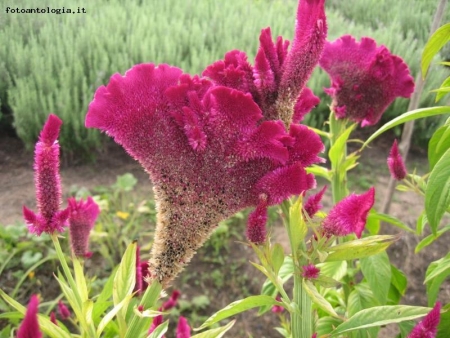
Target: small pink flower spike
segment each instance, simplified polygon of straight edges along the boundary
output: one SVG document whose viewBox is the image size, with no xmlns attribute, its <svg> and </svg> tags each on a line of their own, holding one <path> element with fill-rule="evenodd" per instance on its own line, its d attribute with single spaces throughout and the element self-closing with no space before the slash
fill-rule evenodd
<svg viewBox="0 0 450 338">
<path fill-rule="evenodd" d="M 316 279 L 318 278 L 320 273 L 320 269 L 318 268 L 313 264 L 309 264 L 302 267 L 303 270 L 302 275 L 305 279 Z"/>
<path fill-rule="evenodd" d="M 377 47 L 376 42 L 372 39 L 364 36 L 359 43 L 351 35 L 346 35 L 331 43 L 327 42 L 324 49 L 323 54 L 319 62 L 320 66 L 329 74 L 332 83 L 331 88 L 325 90 L 327 94 L 331 96 L 333 100 L 331 108 L 335 113 L 337 118 L 347 118 L 355 122 L 361 122 L 362 127 L 376 124 L 380 119 L 383 113 L 396 97 L 402 97 L 409 98 L 414 90 L 414 82 L 408 67 L 400 57 L 391 54 L 389 50 L 384 46 Z"/>
<path fill-rule="evenodd" d="M 54 311 L 53 310 L 50 314 L 50 321 L 54 324 L 58 326 L 57 319 L 56 321 L 56 316 Z"/>
<path fill-rule="evenodd" d="M 320 203 L 325 192 L 328 186 L 324 186 L 318 193 L 310 196 L 304 205 L 304 212 L 311 218 L 322 208 L 322 204 Z"/>
<path fill-rule="evenodd" d="M 62 192 L 61 187 L 61 182 L 59 170 L 59 145 L 57 140 L 62 122 L 56 115 L 50 114 L 42 130 L 35 148 L 35 159 L 34 163 L 37 206 L 39 213 L 37 214 L 23 206 L 23 214 L 30 231 L 40 236 L 43 232 L 51 234 L 56 231 L 63 232 L 69 214 L 67 209 L 60 210 Z"/>
<path fill-rule="evenodd" d="M 161 306 L 160 311 L 165 311 L 169 310 L 173 308 L 177 305 L 179 296 L 181 295 L 180 291 L 176 290 L 174 290 L 171 295 L 171 296 L 168 301 L 167 301 Z"/>
<path fill-rule="evenodd" d="M 290 124 L 294 113 L 293 109 L 298 97 L 302 91 L 314 68 L 317 64 L 321 56 L 327 34 L 327 26 L 325 12 L 325 0 L 300 0 L 298 8 L 295 34 L 291 49 L 288 54 L 284 64 L 283 74 L 281 79 L 279 96 L 277 101 L 277 105 L 281 119 L 288 125 Z"/>
<path fill-rule="evenodd" d="M 366 223 L 368 214 L 374 203 L 375 191 L 374 186 L 365 193 L 360 195 L 352 194 L 348 196 L 336 204 L 322 223 L 322 227 L 325 235 L 344 236 L 354 232 L 359 239 L 360 239 Z"/>
<path fill-rule="evenodd" d="M 260 201 L 258 205 L 254 211 L 249 214 L 246 233 L 247 239 L 251 242 L 255 244 L 261 244 L 265 242 L 266 238 L 266 224 L 268 215 L 267 214 L 267 197 L 263 193 L 260 197 Z"/>
<path fill-rule="evenodd" d="M 388 167 L 392 177 L 397 180 L 402 180 L 406 177 L 407 173 L 405 165 L 401 155 L 398 148 L 397 141 L 398 140 L 394 140 L 394 142 L 390 151 L 387 161 Z"/>
<path fill-rule="evenodd" d="M 155 317 L 154 318 L 148 332 L 148 334 L 151 334 L 157 327 L 163 323 L 163 316 L 161 315 L 159 315 Z"/>
<path fill-rule="evenodd" d="M 176 338 L 190 338 L 191 336 L 191 329 L 186 318 L 180 315 L 177 327 L 176 336 Z"/>
<path fill-rule="evenodd" d="M 58 311 L 62 319 L 65 320 L 71 317 L 71 313 L 67 306 L 60 300 L 59 299 L 58 306 Z"/>
<path fill-rule="evenodd" d="M 39 300 L 36 294 L 32 296 L 29 303 L 27 309 L 25 316 L 17 332 L 17 338 L 41 338 L 42 334 L 39 329 L 38 316 L 38 312 Z"/>
<path fill-rule="evenodd" d="M 440 312 L 441 306 L 440 302 L 437 302 L 432 310 L 428 313 L 426 317 L 415 326 L 408 336 L 408 338 L 435 338 L 437 333 L 437 328 L 440 321 Z"/>
<path fill-rule="evenodd" d="M 317 333 L 315 333 L 310 337 L 313 338 L 317 338 Z"/>
<path fill-rule="evenodd" d="M 97 218 L 100 212 L 99 206 L 94 201 L 91 197 L 88 197 L 86 201 L 81 200 L 77 202 L 74 197 L 68 199 L 69 223 L 70 241 L 73 253 L 78 257 L 89 257 L 92 255 L 88 252 L 89 234 L 94 225 Z"/>
<path fill-rule="evenodd" d="M 271 311 L 274 313 L 281 313 L 285 310 L 283 306 L 279 305 L 273 305 Z M 282 297 L 278 296 L 277 295 L 276 300 L 280 302 Z"/>
</svg>

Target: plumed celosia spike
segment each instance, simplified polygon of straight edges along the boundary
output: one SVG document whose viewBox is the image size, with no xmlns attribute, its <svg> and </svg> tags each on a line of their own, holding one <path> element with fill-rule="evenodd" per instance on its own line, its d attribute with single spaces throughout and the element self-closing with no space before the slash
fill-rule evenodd
<svg viewBox="0 0 450 338">
<path fill-rule="evenodd" d="M 58 306 L 58 311 L 62 319 L 65 320 L 71 317 L 71 313 L 67 306 L 60 300 L 59 299 Z"/>
<path fill-rule="evenodd" d="M 303 89 L 313 70 L 317 64 L 321 55 L 327 34 L 327 28 L 325 12 L 324 8 L 325 0 L 300 0 L 297 12 L 297 19 L 294 38 L 292 44 L 291 50 L 288 54 L 283 66 L 283 74 L 281 80 L 277 105 L 281 119 L 289 126 L 292 121 L 292 117 L 294 113 L 293 109 L 299 95 Z"/>
<path fill-rule="evenodd" d="M 176 290 L 174 290 L 171 295 L 169 299 L 164 303 L 163 304 L 159 310 L 162 311 L 167 311 L 173 308 L 177 305 L 178 301 L 178 297 L 179 298 L 181 294 L 180 291 Z"/>
<path fill-rule="evenodd" d="M 53 310 L 50 314 L 50 320 L 53 324 L 58 326 L 57 319 L 56 321 L 56 316 L 54 311 Z"/>
<path fill-rule="evenodd" d="M 296 103 L 294 107 L 294 114 L 292 118 L 292 123 L 298 123 L 302 121 L 307 113 L 309 113 L 314 107 L 318 105 L 320 101 L 319 97 L 315 96 L 311 89 L 305 87 L 298 98 Z"/>
<path fill-rule="evenodd" d="M 333 98 L 332 107 L 338 118 L 348 118 L 353 121 L 360 122 L 362 126 L 373 125 L 379 121 L 383 113 L 396 97 L 410 97 L 414 90 L 414 81 L 407 66 L 400 57 L 391 54 L 385 46 L 377 47 L 374 39 L 364 37 L 359 44 L 352 36 L 346 35 L 331 43 L 327 41 L 319 64 L 330 76 L 332 85 L 326 92 Z"/>
<path fill-rule="evenodd" d="M 75 198 L 68 198 L 68 209 L 70 214 L 69 219 L 69 223 L 70 241 L 73 253 L 78 257 L 86 257 L 88 254 L 89 234 L 94 225 L 97 218 L 100 212 L 99 206 L 94 201 L 91 197 L 88 197 L 86 201 L 81 200 L 77 202 Z"/>
<path fill-rule="evenodd" d="M 176 338 L 190 338 L 191 336 L 191 329 L 186 318 L 180 315 L 177 327 L 176 336 Z"/>
<path fill-rule="evenodd" d="M 163 323 L 163 316 L 161 315 L 159 315 L 155 317 L 154 318 L 148 332 L 148 334 L 151 334 L 157 327 Z"/>
<path fill-rule="evenodd" d="M 260 201 L 256 209 L 250 214 L 248 218 L 246 234 L 248 241 L 255 244 L 261 244 L 265 242 L 266 238 L 266 224 L 268 215 L 267 210 L 267 196 L 263 194 L 260 197 Z"/>
<path fill-rule="evenodd" d="M 37 295 L 32 295 L 29 303 L 27 309 L 25 316 L 17 332 L 17 338 L 41 338 L 42 334 L 39 328 L 38 317 L 38 312 L 39 300 Z"/>
<path fill-rule="evenodd" d="M 375 197 L 375 190 L 372 186 L 366 193 L 360 195 L 352 194 L 348 196 L 334 206 L 322 223 L 322 228 L 325 234 L 325 235 L 344 236 L 354 232 L 358 238 L 360 238 L 366 223 L 368 214 L 374 203 Z"/>
<path fill-rule="evenodd" d="M 306 279 L 316 279 L 318 278 L 320 273 L 320 269 L 318 268 L 313 264 L 309 264 L 302 267 L 302 277 L 304 277 Z"/>
<path fill-rule="evenodd" d="M 394 140 L 394 142 L 390 151 L 387 161 L 388 167 L 392 177 L 397 180 L 403 180 L 406 176 L 407 173 L 405 165 L 401 155 L 398 148 L 397 141 L 398 140 Z"/>
<path fill-rule="evenodd" d="M 285 310 L 283 306 L 279 305 L 274 305 L 271 310 L 274 313 L 281 313 L 285 311 L 283 310 Z M 279 296 L 277 296 L 276 299 L 279 303 L 281 301 L 281 297 Z"/>
<path fill-rule="evenodd" d="M 68 215 L 67 211 L 60 210 L 62 192 L 61 189 L 61 182 L 59 170 L 59 145 L 57 140 L 62 122 L 57 116 L 50 114 L 40 134 L 39 140 L 36 144 L 35 148 L 34 169 L 35 173 L 34 178 L 35 182 L 37 206 L 39 213 L 35 214 L 24 206 L 23 210 L 25 219 L 29 228 L 30 232 L 40 235 L 44 232 L 51 234 L 57 231 L 62 232 L 66 223 Z"/>
<path fill-rule="evenodd" d="M 434 307 L 427 315 L 424 319 L 415 326 L 408 336 L 408 338 L 435 338 L 437 333 L 437 328 L 439 324 L 440 320 L 440 312 L 441 306 L 440 302 L 437 302 Z"/>
<path fill-rule="evenodd" d="M 322 207 L 321 202 L 323 195 L 325 192 L 327 188 L 326 184 L 318 193 L 310 196 L 304 205 L 304 211 L 311 219 Z"/>
<path fill-rule="evenodd" d="M 319 138 L 313 139 L 306 128 L 298 128 L 289 134 L 282 128 L 280 123 L 271 121 L 263 122 L 261 110 L 250 93 L 212 84 L 207 80 L 180 74 L 179 70 L 168 66 L 138 65 L 126 73 L 125 77 L 114 75 L 109 85 L 98 90 L 86 116 L 86 126 L 100 128 L 109 134 L 143 165 L 153 182 L 158 214 L 156 232 L 150 260 L 150 275 L 166 285 L 174 278 L 209 236 L 220 221 L 249 206 L 258 206 L 260 194 L 265 194 L 269 205 L 277 203 L 294 194 L 299 194 L 315 185 L 314 177 L 306 173 L 304 166 L 320 159 L 311 150 L 324 148 Z M 186 125 L 198 127 L 198 133 L 195 137 L 186 132 Z M 310 150 L 304 151 L 299 148 L 301 144 L 309 146 Z M 170 79 L 160 80 L 166 74 Z"/>
</svg>

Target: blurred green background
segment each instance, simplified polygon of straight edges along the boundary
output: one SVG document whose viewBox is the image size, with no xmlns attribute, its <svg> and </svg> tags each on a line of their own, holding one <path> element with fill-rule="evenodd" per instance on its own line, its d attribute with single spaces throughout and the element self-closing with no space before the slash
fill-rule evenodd
<svg viewBox="0 0 450 338">
<path fill-rule="evenodd" d="M 105 139 L 98 131 L 84 128 L 84 115 L 97 87 L 108 82 L 109 77 L 116 72 L 123 73 L 135 64 L 144 62 L 167 63 L 180 67 L 187 73 L 200 73 L 205 67 L 223 56 L 228 50 L 237 49 L 245 51 L 252 63 L 258 47 L 259 31 L 269 25 L 274 35 L 281 35 L 291 41 L 293 35 L 297 0 L 133 0 L 129 1 L 107 0 L 84 1 L 46 0 L 44 6 L 42 1 L 0 0 L 0 133 L 17 134 L 28 149 L 32 149 L 42 125 L 51 111 L 64 120 L 60 141 L 65 155 L 84 156 L 101 147 Z M 344 34 L 373 37 L 378 43 L 386 45 L 392 53 L 402 56 L 409 65 L 414 77 L 418 74 L 421 53 L 427 39 L 432 19 L 438 0 L 327 0 L 326 7 L 329 31 L 328 39 L 333 40 Z M 329 87 L 328 76 L 317 68 L 308 84 L 322 100 L 320 106 L 307 117 L 305 123 L 321 129 L 328 115 L 329 98 L 323 93 L 323 87 Z M 421 101 L 421 107 L 434 105 L 434 96 L 428 92 L 438 87 L 450 72 L 442 66 L 435 65 L 430 72 Z M 87 14 L 6 14 L 6 7 L 31 8 L 47 6 L 53 8 L 85 8 Z M 417 121 L 414 141 L 422 147 L 445 117 L 436 117 Z M 407 110 L 408 100 L 399 98 L 386 112 L 382 122 L 389 120 Z M 450 59 L 450 51 L 447 47 L 440 55 L 441 59 Z M 450 12 L 448 7 L 444 22 L 450 21 Z"/>
</svg>

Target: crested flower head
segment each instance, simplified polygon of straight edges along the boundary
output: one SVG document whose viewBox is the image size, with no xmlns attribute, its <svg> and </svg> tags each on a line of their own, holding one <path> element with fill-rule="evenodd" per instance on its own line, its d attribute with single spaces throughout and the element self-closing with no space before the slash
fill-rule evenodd
<svg viewBox="0 0 450 338">
<path fill-rule="evenodd" d="M 408 338 L 435 338 L 437 333 L 437 328 L 440 321 L 440 312 L 441 306 L 440 302 L 437 302 L 432 310 L 428 313 L 426 317 L 415 326 L 408 336 Z"/>
<path fill-rule="evenodd" d="M 88 252 L 89 234 L 99 214 L 100 210 L 98 206 L 91 197 L 88 197 L 86 201 L 81 200 L 77 202 L 75 198 L 68 198 L 68 208 L 70 213 L 69 220 L 70 243 L 71 243 L 73 253 L 79 257 L 88 257 L 92 254 Z"/>
<path fill-rule="evenodd" d="M 37 295 L 32 295 L 29 303 L 27 309 L 25 316 L 17 332 L 17 338 L 42 338 L 42 333 L 40 332 L 38 320 L 38 312 L 39 300 Z"/>
<path fill-rule="evenodd" d="M 259 39 L 260 43 L 253 66 L 247 61 L 247 55 L 243 52 L 236 50 L 226 53 L 224 59 L 216 62 L 205 69 L 203 76 L 209 77 L 214 84 L 229 87 L 252 95 L 253 100 L 259 105 L 265 120 L 272 120 L 281 119 L 286 126 L 301 121 L 304 115 L 317 105 L 319 100 L 305 85 L 312 71 L 318 62 L 326 39 L 327 28 L 324 8 L 325 0 L 299 0 L 295 32 L 292 48 L 288 50 L 289 42 L 279 36 L 274 43 L 270 28 L 262 29 Z"/>
<path fill-rule="evenodd" d="M 397 180 L 403 180 L 406 176 L 407 172 L 406 169 L 405 164 L 399 151 L 397 143 L 397 140 L 395 140 L 390 151 L 387 161 L 388 167 L 392 177 Z"/>
<path fill-rule="evenodd" d="M 402 97 L 409 98 L 414 90 L 414 81 L 407 66 L 401 58 L 391 54 L 385 46 L 377 46 L 373 39 L 366 37 L 362 38 L 360 42 L 356 42 L 352 36 L 346 35 L 331 43 L 326 44 L 319 64 L 330 76 L 332 84 L 326 91 L 333 99 L 332 106 L 337 118 L 347 118 L 356 122 L 361 122 L 361 126 L 374 125 L 379 121 L 383 113 L 396 97 Z"/>
<path fill-rule="evenodd" d="M 366 223 L 368 214 L 374 203 L 375 190 L 373 187 L 365 193 L 360 195 L 352 194 L 343 199 L 334 206 L 322 223 L 322 228 L 325 234 L 326 235 L 345 236 L 353 232 L 359 238 L 360 238 Z"/>
<path fill-rule="evenodd" d="M 155 237 L 149 267 L 151 276 L 166 284 L 172 280 L 209 236 L 220 221 L 247 207 L 261 205 L 260 196 L 264 196 L 267 206 L 279 203 L 293 194 L 299 194 L 315 185 L 314 176 L 305 172 L 305 167 L 320 161 L 318 153 L 323 150 L 323 145 L 316 134 L 303 125 L 291 125 L 288 132 L 281 121 L 264 121 L 261 110 L 250 94 L 232 88 L 216 85 L 204 78 L 183 74 L 180 69 L 166 65 L 141 64 L 134 67 L 123 76 L 114 75 L 107 87 L 102 86 L 97 91 L 86 118 L 86 126 L 98 128 L 104 131 L 124 147 L 131 156 L 138 160 L 149 174 L 153 184 L 158 213 Z"/>
<path fill-rule="evenodd" d="M 50 114 L 42 130 L 35 148 L 35 157 L 34 162 L 36 195 L 38 215 L 24 206 L 23 209 L 23 214 L 30 231 L 39 235 L 44 232 L 51 234 L 56 231 L 63 232 L 68 216 L 68 209 L 60 210 L 62 192 L 61 187 L 61 182 L 59 170 L 59 145 L 57 140 L 62 122 L 56 115 Z"/>
<path fill-rule="evenodd" d="M 190 338 L 191 336 L 191 329 L 186 318 L 180 315 L 177 327 L 176 336 L 176 338 Z"/>
<path fill-rule="evenodd" d="M 309 264 L 302 267 L 303 272 L 302 273 L 302 277 L 304 277 L 306 279 L 316 279 L 318 278 L 320 273 L 320 269 L 318 268 L 313 264 Z"/>
</svg>

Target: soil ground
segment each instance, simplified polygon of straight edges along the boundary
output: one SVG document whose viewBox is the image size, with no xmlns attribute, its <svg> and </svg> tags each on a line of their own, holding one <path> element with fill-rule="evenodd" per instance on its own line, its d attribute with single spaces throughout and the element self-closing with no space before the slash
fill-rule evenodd
<svg viewBox="0 0 450 338">
<path fill-rule="evenodd" d="M 264 280 L 259 272 L 247 262 L 256 260 L 250 248 L 235 240 L 229 242 L 228 251 L 223 254 L 222 266 L 236 270 L 234 277 L 216 275 L 214 283 L 210 276 L 211 269 L 217 269 L 217 262 L 210 262 L 198 255 L 207 255 L 207 251 L 201 251 L 175 283 L 175 287 L 181 290 L 183 299 L 187 301 L 196 296 L 207 295 L 209 304 L 202 312 L 210 314 L 245 295 L 258 294 Z M 0 225 L 6 225 L 21 221 L 22 205 L 26 205 L 31 208 L 35 208 L 35 198 L 33 178 L 33 153 L 25 151 L 19 139 L 0 135 Z M 110 185 L 115 182 L 116 176 L 129 172 L 139 179 L 137 194 L 147 194 L 151 193 L 151 184 L 146 173 L 118 146 L 109 143 L 107 151 L 100 155 L 94 164 L 62 166 L 61 171 L 64 192 L 74 185 L 90 188 L 101 185 Z M 400 240 L 390 247 L 389 254 L 392 262 L 408 276 L 408 288 L 402 303 L 413 305 L 427 305 L 425 288 L 423 284 L 426 269 L 429 263 L 443 257 L 449 250 L 450 234 L 445 235 L 418 254 L 414 254 L 414 249 L 420 238 L 403 232 Z M 386 158 L 393 139 L 388 137 L 377 141 L 363 153 L 360 167 L 348 176 L 352 190 L 360 192 L 375 184 L 377 201 L 375 208 L 380 208 L 389 178 L 386 162 Z M 237 317 L 237 327 L 229 337 L 248 337 L 250 333 L 254 337 L 281 337 L 272 327 L 279 325 L 276 315 L 270 312 L 261 317 L 254 317 L 254 313 L 248 313 Z M 409 193 L 395 192 L 390 213 L 413 228 L 423 207 L 422 197 Z M 427 168 L 426 154 L 413 149 L 409 156 L 407 166 L 411 171 L 417 166 L 419 174 L 425 172 Z M 288 250 L 287 240 L 282 225 L 276 225 L 271 231 L 273 235 L 272 242 L 281 242 Z M 439 299 L 446 304 L 450 301 L 450 288 L 448 283 L 442 287 Z M 394 337 L 396 330 L 389 327 L 380 332 L 380 337 Z M 399 233 L 400 230 L 384 224 L 380 233 Z M 331 206 L 331 199 L 328 193 L 323 202 L 326 212 Z M 221 280 L 225 281 L 222 288 L 217 287 Z M 323 182 L 319 182 L 318 188 L 323 187 Z M 202 276 L 209 276 L 206 280 L 202 280 Z"/>
</svg>

